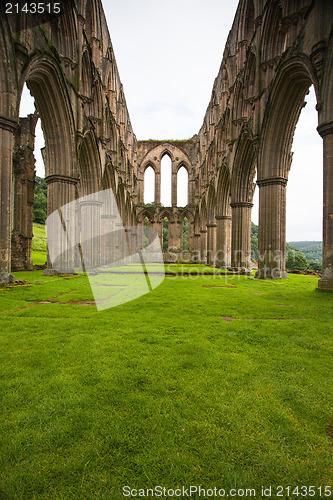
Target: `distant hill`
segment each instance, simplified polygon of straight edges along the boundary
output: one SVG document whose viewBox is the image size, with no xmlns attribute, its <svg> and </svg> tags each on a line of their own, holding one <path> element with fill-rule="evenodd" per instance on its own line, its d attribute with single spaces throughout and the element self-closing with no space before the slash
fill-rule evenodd
<svg viewBox="0 0 333 500">
<path fill-rule="evenodd" d="M 286 245 L 286 249 L 287 255 L 291 253 L 297 252 L 302 254 L 306 259 L 308 263 L 322 264 L 322 241 L 295 241 L 293 242 L 288 242 Z M 256 262 L 258 259 L 258 226 L 251 222 L 251 247 L 252 261 Z"/>
<path fill-rule="evenodd" d="M 322 263 L 322 241 L 297 241 L 295 242 L 288 242 L 288 244 L 295 248 L 304 254 L 308 262 L 315 262 Z"/>
</svg>

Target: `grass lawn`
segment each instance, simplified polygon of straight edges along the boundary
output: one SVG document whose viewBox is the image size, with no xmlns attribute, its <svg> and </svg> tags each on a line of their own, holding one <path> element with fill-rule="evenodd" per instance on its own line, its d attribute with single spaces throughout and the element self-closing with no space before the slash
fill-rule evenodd
<svg viewBox="0 0 333 500">
<path fill-rule="evenodd" d="M 1 342 L 0 499 L 122 499 L 122 486 L 134 488 L 152 488 L 157 485 L 173 488 L 194 485 L 210 488 L 255 488 L 260 499 L 261 486 L 332 485 L 333 393 L 333 313 L 333 295 L 315 290 L 317 278 L 292 274 L 288 280 L 259 281 L 243 276 L 166 277 L 163 283 L 150 293 L 123 305 L 100 312 L 90 303 L 93 299 L 87 277 L 43 277 L 41 271 L 15 273 L 16 278 L 30 284 L 0 287 Z M 283 493 L 282 498 L 300 498 Z"/>
<path fill-rule="evenodd" d="M 46 261 L 46 253 L 47 249 L 46 236 L 46 226 L 41 224 L 33 223 L 33 234 L 34 236 L 32 242 L 32 252 L 31 258 L 34 265 L 44 265 Z"/>
</svg>

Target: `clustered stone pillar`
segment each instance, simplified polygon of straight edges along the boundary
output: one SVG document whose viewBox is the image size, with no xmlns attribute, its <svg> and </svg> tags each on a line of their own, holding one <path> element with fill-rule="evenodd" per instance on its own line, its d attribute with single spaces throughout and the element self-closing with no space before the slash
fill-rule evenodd
<svg viewBox="0 0 333 500">
<path fill-rule="evenodd" d="M 101 265 L 101 212 L 102 202 L 97 199 L 91 199 L 80 202 L 81 222 L 81 243 L 85 270 L 94 269 Z"/>
<path fill-rule="evenodd" d="M 13 190 L 12 179 L 12 159 L 14 143 L 14 132 L 18 125 L 13 121 L 0 116 L 0 149 L 1 153 L 0 178 L 0 212 L 1 216 L 0 225 L 0 283 L 12 283 L 15 281 L 14 277 L 11 273 L 11 241 L 12 219 L 13 215 L 12 206 L 12 194 Z"/>
<path fill-rule="evenodd" d="M 74 261 L 76 241 L 75 194 L 77 179 L 73 177 L 65 175 L 52 174 L 45 177 L 48 188 L 47 201 L 48 218 L 47 223 L 48 264 L 44 274 L 49 275 L 59 273 L 74 273 Z M 50 256 L 53 256 L 53 263 L 50 262 Z M 55 212 L 55 217 L 49 216 Z"/>
<path fill-rule="evenodd" d="M 171 201 L 172 207 L 177 207 L 177 173 L 173 171 L 172 170 L 171 183 Z"/>
<path fill-rule="evenodd" d="M 200 229 L 200 243 L 201 241 L 200 250 L 200 259 L 202 264 L 205 264 L 206 262 L 207 241 L 207 229 Z"/>
<path fill-rule="evenodd" d="M 217 224 L 214 222 L 211 222 L 207 223 L 207 265 L 211 265 L 212 267 L 215 263 L 216 245 L 216 232 Z"/>
<path fill-rule="evenodd" d="M 31 114 L 24 118 L 20 118 L 20 126 L 15 134 L 15 144 L 13 158 L 14 190 L 14 216 L 12 236 L 12 248 L 11 250 L 12 270 L 18 271 L 27 269 L 32 270 L 33 266 L 31 260 L 31 244 L 33 236 L 33 206 L 35 186 L 35 160 L 33 152 L 34 151 L 35 135 L 34 135 L 36 124 L 38 119 L 37 114 Z"/>
<path fill-rule="evenodd" d="M 258 242 L 259 246 L 258 251 L 258 270 L 256 277 L 264 279 L 270 279 L 287 278 L 287 273 L 285 267 L 286 243 L 286 191 L 287 179 L 282 177 L 263 179 L 257 181 L 259 188 L 259 229 Z"/>
<path fill-rule="evenodd" d="M 250 202 L 234 202 L 230 204 L 232 211 L 232 245 L 231 266 L 237 268 L 244 268 L 248 271 L 251 267 L 251 211 L 253 204 Z"/>
<path fill-rule="evenodd" d="M 160 172 L 155 172 L 155 190 L 154 197 L 155 205 L 159 205 L 160 204 L 161 194 L 161 177 Z"/>
<path fill-rule="evenodd" d="M 322 277 L 318 283 L 318 289 L 333 291 L 333 122 L 318 126 L 318 131 L 323 139 L 323 224 L 323 250 L 322 273 Z"/>
<path fill-rule="evenodd" d="M 231 266 L 231 216 L 227 215 L 223 215 L 221 216 L 216 216 L 217 225 L 216 236 L 216 267 L 222 268 Z"/>
</svg>

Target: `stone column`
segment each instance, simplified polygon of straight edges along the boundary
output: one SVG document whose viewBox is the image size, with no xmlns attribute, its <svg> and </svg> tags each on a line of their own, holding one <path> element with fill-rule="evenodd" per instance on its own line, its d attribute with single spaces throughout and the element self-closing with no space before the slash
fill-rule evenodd
<svg viewBox="0 0 333 500">
<path fill-rule="evenodd" d="M 80 203 L 81 221 L 81 245 L 85 270 L 92 270 L 101 265 L 101 212 L 102 202 L 94 199 L 81 201 Z"/>
<path fill-rule="evenodd" d="M 211 222 L 207 224 L 207 265 L 213 266 L 215 265 L 216 245 L 216 231 L 217 225 L 215 222 Z"/>
<path fill-rule="evenodd" d="M 160 172 L 155 172 L 155 190 L 154 197 L 155 205 L 159 205 L 161 202 L 160 203 L 161 195 L 161 176 Z"/>
<path fill-rule="evenodd" d="M 172 166 L 171 187 L 171 203 L 172 207 L 177 207 L 177 173 L 173 171 L 173 164 Z"/>
<path fill-rule="evenodd" d="M 257 181 L 259 188 L 259 223 L 258 246 L 258 271 L 255 277 L 263 279 L 272 279 L 287 278 L 287 273 L 285 267 L 286 243 L 286 191 L 287 179 L 282 177 L 263 179 Z"/>
<path fill-rule="evenodd" d="M 45 177 L 46 182 L 48 187 L 47 192 L 47 207 L 48 217 L 56 211 L 58 215 L 55 217 L 48 218 L 47 223 L 48 261 L 48 266 L 44 273 L 46 275 L 61 273 L 74 273 L 74 263 L 75 247 L 78 243 L 75 239 L 76 235 L 75 222 L 75 190 L 77 179 L 73 177 L 64 175 L 53 174 Z M 55 259 L 52 266 L 50 260 L 49 256 L 54 256 Z"/>
<path fill-rule="evenodd" d="M 202 264 L 206 264 L 206 260 L 207 242 L 207 229 L 200 229 L 200 244 L 201 242 L 200 249 L 200 256 L 201 262 Z"/>
<path fill-rule="evenodd" d="M 194 256 L 192 256 L 192 259 L 193 263 L 200 263 L 201 261 L 201 239 L 200 241 L 201 236 L 200 231 L 199 233 L 195 233 L 194 238 L 194 249 L 193 247 L 194 252 Z"/>
<path fill-rule="evenodd" d="M 246 268 L 248 271 L 251 267 L 251 209 L 253 204 L 249 202 L 234 202 L 230 204 L 232 211 L 232 242 L 231 246 L 232 250 L 231 261 L 231 266 L 237 268 Z"/>
<path fill-rule="evenodd" d="M 14 132 L 18 125 L 12 120 L 0 117 L 0 147 L 1 155 L 0 159 L 1 163 L 0 168 L 0 220 L 0 283 L 12 283 L 15 281 L 14 277 L 11 273 L 11 239 L 13 212 L 13 195 L 12 172 L 12 161 L 14 142 Z"/>
<path fill-rule="evenodd" d="M 217 223 L 216 250 L 216 266 L 220 268 L 231 267 L 231 216 L 227 215 L 221 216 L 216 216 Z"/>
<path fill-rule="evenodd" d="M 35 160 L 34 156 L 35 130 L 37 119 L 37 114 L 31 114 L 26 117 L 19 119 L 20 125 L 15 134 L 15 142 L 13 158 L 14 190 L 14 221 L 12 235 L 12 269 L 17 271 L 27 269 L 32 270 L 31 253 L 31 245 L 33 234 L 33 215 L 32 208 L 34 199 L 35 183 Z"/>
<path fill-rule="evenodd" d="M 118 216 L 107 214 L 103 214 L 101 215 L 103 233 L 101 239 L 101 264 L 107 267 L 113 265 L 115 260 L 115 241 L 116 237 L 115 232 L 115 221 Z"/>
<path fill-rule="evenodd" d="M 323 139 L 323 252 L 322 277 L 318 283 L 318 288 L 324 290 L 333 291 L 333 122 L 318 126 L 318 131 Z"/>
</svg>

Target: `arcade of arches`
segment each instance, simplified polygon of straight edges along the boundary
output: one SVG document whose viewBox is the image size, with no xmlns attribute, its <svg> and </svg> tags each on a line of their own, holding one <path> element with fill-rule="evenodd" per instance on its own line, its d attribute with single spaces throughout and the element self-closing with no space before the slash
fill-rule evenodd
<svg viewBox="0 0 333 500">
<path fill-rule="evenodd" d="M 258 278 L 278 278 L 286 276 L 285 259 L 286 188 L 292 155 L 291 148 L 295 128 L 309 87 L 314 85 L 317 101 L 318 131 L 323 141 L 323 274 L 318 287 L 333 290 L 333 3 L 326 0 L 240 0 L 202 126 L 196 135 L 187 141 L 137 141 L 132 129 L 101 0 L 70 0 L 62 3 L 62 14 L 35 18 L 26 14 L 14 16 L 6 13 L 4 2 L 0 6 L 0 120 L 1 168 L 0 283 L 12 282 L 11 269 L 29 269 L 32 232 L 31 209 L 34 191 L 34 131 L 37 115 L 41 120 L 45 141 L 43 153 L 48 194 L 48 214 L 76 198 L 110 187 L 115 194 L 119 212 L 125 225 L 143 224 L 148 221 L 163 239 L 163 220 L 168 224 L 168 254 L 183 251 L 183 228 L 185 218 L 188 223 L 187 257 L 218 266 L 248 269 L 250 265 L 251 209 L 256 175 L 259 192 L 259 249 Z M 161 205 L 161 160 L 166 154 L 171 159 L 171 205 Z M 19 119 L 20 97 L 25 83 L 34 97 L 38 114 Z M 177 207 L 177 175 L 181 168 L 186 169 L 188 180 L 187 206 Z M 144 174 L 149 167 L 153 170 L 155 187 L 153 203 L 144 205 Z M 74 268 L 69 256 L 62 266 L 65 271 Z"/>
</svg>

